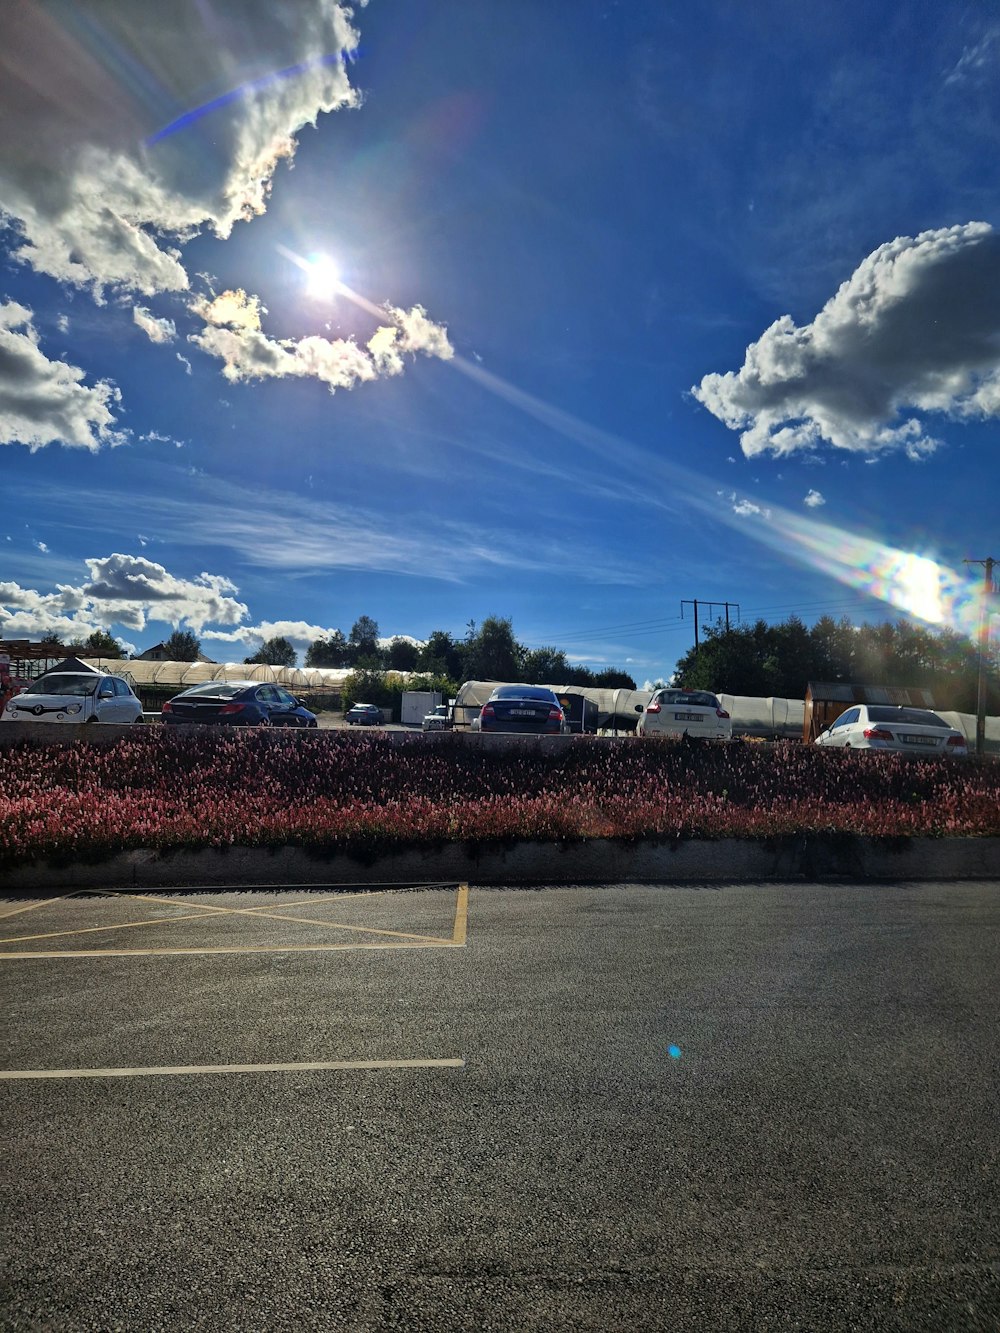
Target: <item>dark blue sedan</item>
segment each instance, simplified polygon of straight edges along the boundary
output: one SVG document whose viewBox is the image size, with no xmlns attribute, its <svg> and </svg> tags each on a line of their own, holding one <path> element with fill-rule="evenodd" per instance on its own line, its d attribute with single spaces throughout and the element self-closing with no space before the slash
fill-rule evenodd
<svg viewBox="0 0 1000 1333">
<path fill-rule="evenodd" d="M 564 734 L 568 729 L 563 710 L 554 692 L 547 687 L 521 684 L 509 684 L 496 687 L 482 708 L 479 717 L 473 720 L 471 729 L 483 732 L 506 732 L 544 734 Z"/>
<path fill-rule="evenodd" d="M 277 685 L 242 681 L 218 681 L 195 685 L 163 704 L 161 712 L 163 722 L 167 724 L 200 723 L 242 726 L 317 727 L 317 717 L 308 710 L 288 691 Z"/>
</svg>

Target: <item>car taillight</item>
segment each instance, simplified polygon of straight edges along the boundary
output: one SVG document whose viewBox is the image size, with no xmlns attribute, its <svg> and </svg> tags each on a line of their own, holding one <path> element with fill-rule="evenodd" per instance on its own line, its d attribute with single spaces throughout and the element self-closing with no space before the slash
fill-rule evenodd
<svg viewBox="0 0 1000 1333">
<path fill-rule="evenodd" d="M 946 744 L 949 747 L 966 747 L 966 742 L 964 736 L 957 735 L 953 735 L 948 737 Z"/>
<path fill-rule="evenodd" d="M 495 713 L 491 704 L 485 704 L 481 710 L 481 717 L 494 717 Z"/>
<path fill-rule="evenodd" d="M 721 719 L 729 719 L 730 715 L 726 710 L 717 707 L 716 711 L 717 717 Z"/>
<path fill-rule="evenodd" d="M 220 715 L 231 715 L 242 711 L 247 706 L 242 703 L 230 703 L 223 706 L 220 710 Z"/>
<path fill-rule="evenodd" d="M 882 728 L 874 727 L 864 729 L 863 734 L 865 738 L 892 741 L 894 738 L 892 732 Z"/>
<path fill-rule="evenodd" d="M 653 714 L 661 712 L 661 705 L 657 702 L 652 702 L 647 705 L 646 710 L 647 714 Z"/>
<path fill-rule="evenodd" d="M 560 723 L 564 721 L 564 715 L 561 709 L 557 708 L 551 708 L 549 714 L 549 720 L 555 720 L 560 722 Z"/>
<path fill-rule="evenodd" d="M 169 713 L 173 711 L 172 704 L 170 701 L 166 701 L 162 706 L 161 711 L 163 713 Z"/>
</svg>

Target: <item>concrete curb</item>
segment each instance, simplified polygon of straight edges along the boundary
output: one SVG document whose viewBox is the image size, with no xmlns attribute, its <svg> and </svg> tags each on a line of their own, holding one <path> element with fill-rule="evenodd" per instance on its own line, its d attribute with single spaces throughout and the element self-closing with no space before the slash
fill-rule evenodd
<svg viewBox="0 0 1000 1333">
<path fill-rule="evenodd" d="M 578 844 L 519 843 L 504 846 L 465 844 L 392 851 L 368 859 L 289 847 L 273 849 L 246 847 L 167 853 L 140 848 L 99 862 L 33 863 L 10 868 L 0 876 L 0 892 L 26 893 L 90 888 L 229 887 L 329 885 L 410 885 L 462 882 L 529 885 L 569 883 L 787 881 L 844 880 L 855 881 L 1000 879 L 1000 838 L 870 840 L 852 837 L 823 840 L 801 837 L 767 843 L 733 840 L 627 844 L 602 839 Z"/>
</svg>

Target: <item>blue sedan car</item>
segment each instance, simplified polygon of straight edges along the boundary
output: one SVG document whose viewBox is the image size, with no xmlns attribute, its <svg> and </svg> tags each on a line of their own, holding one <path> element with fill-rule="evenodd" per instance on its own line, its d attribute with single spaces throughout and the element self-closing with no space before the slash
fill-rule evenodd
<svg viewBox="0 0 1000 1333">
<path fill-rule="evenodd" d="M 201 723 L 242 726 L 317 727 L 317 718 L 285 689 L 276 685 L 242 681 L 215 681 L 192 686 L 165 703 L 160 713 L 165 724 Z"/>
</svg>

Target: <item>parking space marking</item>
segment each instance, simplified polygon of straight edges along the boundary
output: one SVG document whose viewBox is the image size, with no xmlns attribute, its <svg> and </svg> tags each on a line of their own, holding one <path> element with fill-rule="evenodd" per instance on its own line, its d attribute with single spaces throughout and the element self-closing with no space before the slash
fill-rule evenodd
<svg viewBox="0 0 1000 1333">
<path fill-rule="evenodd" d="M 0 938 L 0 945 L 22 944 L 157 925 L 169 925 L 230 915 L 256 917 L 380 937 L 378 941 L 352 940 L 348 942 L 312 944 L 161 947 L 121 949 L 12 950 L 0 953 L 0 959 L 36 958 L 151 956 L 168 956 L 186 954 L 218 954 L 332 951 L 350 949 L 459 948 L 466 946 L 468 909 L 468 883 L 457 885 L 455 917 L 451 938 L 444 938 L 288 915 L 276 912 L 268 905 L 252 908 L 223 907 L 212 904 L 192 904 L 163 897 L 112 890 L 114 896 L 155 904 L 198 908 L 181 916 L 161 917 L 140 921 Z M 341 900 L 345 895 L 333 894 L 320 899 L 312 898 L 289 904 L 291 908 Z M 72 893 L 15 910 L 11 915 L 76 896 Z M 110 892 L 84 889 L 84 893 Z"/>
<path fill-rule="evenodd" d="M 464 1058 L 442 1058 L 438 1059 L 365 1060 L 321 1061 L 294 1063 L 234 1064 L 148 1067 L 0 1071 L 0 1080 L 22 1080 L 88 1078 L 119 1078 L 153 1076 L 221 1074 L 238 1074 L 283 1072 L 343 1071 L 401 1069 L 465 1069 Z"/>
<path fill-rule="evenodd" d="M 9 910 L 11 911 L 0 912 L 0 921 L 23 913 L 41 908 L 74 896 L 75 890 L 67 893 L 59 895 L 50 899 L 32 903 Z"/>
</svg>

